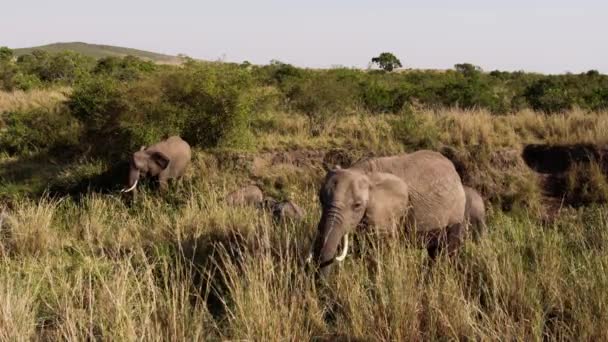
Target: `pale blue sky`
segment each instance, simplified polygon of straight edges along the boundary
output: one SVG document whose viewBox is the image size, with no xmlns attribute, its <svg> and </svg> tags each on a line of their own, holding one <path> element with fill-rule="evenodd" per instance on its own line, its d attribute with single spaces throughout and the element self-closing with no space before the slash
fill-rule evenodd
<svg viewBox="0 0 608 342">
<path fill-rule="evenodd" d="M 455 63 L 470 62 L 488 70 L 523 70 L 549 73 L 578 72 L 595 69 L 608 74 L 608 0 L 513 0 L 509 1 L 475 0 L 458 1 L 438 0 L 395 1 L 385 0 L 367 1 L 357 0 L 257 1 L 237 0 L 211 1 L 177 0 L 166 1 L 118 0 L 89 1 L 85 0 L 2 0 L 0 16 L 0 44 L 15 48 L 64 41 L 80 41 L 138 48 L 171 54 L 184 53 L 192 57 L 214 60 L 221 58 L 238 62 L 245 60 L 263 64 L 275 59 L 301 66 L 328 67 L 335 65 L 365 67 L 372 57 L 383 51 L 393 52 L 401 59 L 405 67 L 422 68 L 451 68 Z"/>
</svg>

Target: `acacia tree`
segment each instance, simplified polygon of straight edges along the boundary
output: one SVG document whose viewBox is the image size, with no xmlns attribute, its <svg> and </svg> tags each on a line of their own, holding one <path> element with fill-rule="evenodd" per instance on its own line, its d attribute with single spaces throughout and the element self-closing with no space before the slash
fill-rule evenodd
<svg viewBox="0 0 608 342">
<path fill-rule="evenodd" d="M 379 56 L 372 58 L 371 62 L 374 64 L 378 64 L 380 68 L 388 72 L 390 72 L 396 68 L 402 67 L 400 60 L 393 54 L 389 52 L 382 52 Z"/>
</svg>

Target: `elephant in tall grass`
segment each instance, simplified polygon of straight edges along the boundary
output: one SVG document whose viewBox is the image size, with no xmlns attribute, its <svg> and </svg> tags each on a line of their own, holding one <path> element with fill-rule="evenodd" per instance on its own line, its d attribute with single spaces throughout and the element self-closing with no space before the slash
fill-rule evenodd
<svg viewBox="0 0 608 342">
<path fill-rule="evenodd" d="M 127 187 L 120 192 L 132 192 L 135 194 L 138 181 L 144 177 L 151 177 L 157 179 L 161 190 L 166 190 L 169 179 L 176 179 L 182 177 L 191 160 L 191 149 L 188 143 L 177 136 L 172 136 L 165 140 L 157 143 L 146 148 L 142 145 L 141 149 L 133 154 L 130 161 L 130 167 L 127 182 Z"/>
<path fill-rule="evenodd" d="M 262 190 L 258 186 L 254 185 L 249 185 L 240 188 L 232 192 L 225 196 L 226 203 L 232 206 L 262 206 L 264 200 L 264 196 Z"/>
<path fill-rule="evenodd" d="M 311 252 L 307 260 L 316 264 L 321 276 L 326 276 L 333 262 L 343 260 L 348 251 L 348 234 L 362 225 L 384 229 L 396 236 L 397 229 L 414 229 L 416 235 L 422 238 L 430 257 L 434 258 L 442 249 L 447 248 L 448 253 L 454 253 L 460 245 L 464 232 L 465 192 L 460 178 L 452 162 L 439 153 L 422 149 L 414 153 L 363 160 L 346 169 L 337 168 L 328 172 L 319 193 L 319 198 L 322 208 L 322 214 Z M 342 242 L 342 251 L 336 256 L 339 243 Z"/>
</svg>

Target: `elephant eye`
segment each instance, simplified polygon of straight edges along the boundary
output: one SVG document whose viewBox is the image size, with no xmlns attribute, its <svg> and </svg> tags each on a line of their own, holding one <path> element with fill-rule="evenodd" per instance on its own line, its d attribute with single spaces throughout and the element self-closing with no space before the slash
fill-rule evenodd
<svg viewBox="0 0 608 342">
<path fill-rule="evenodd" d="M 355 202 L 353 204 L 353 208 L 356 209 L 360 209 L 362 207 L 363 203 L 360 201 Z"/>
</svg>

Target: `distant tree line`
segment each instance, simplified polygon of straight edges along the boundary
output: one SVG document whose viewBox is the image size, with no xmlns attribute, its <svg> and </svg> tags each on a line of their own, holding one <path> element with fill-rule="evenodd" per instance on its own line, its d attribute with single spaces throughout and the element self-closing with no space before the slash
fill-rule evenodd
<svg viewBox="0 0 608 342">
<path fill-rule="evenodd" d="M 393 54 L 384 52 L 371 60 L 382 69 L 369 71 L 344 68 L 324 70 L 310 70 L 275 61 L 263 66 L 254 66 L 249 63 L 231 66 L 245 68 L 256 86 L 272 86 L 278 90 L 279 103 L 287 109 L 310 113 L 322 111 L 343 112 L 364 110 L 371 113 L 400 111 L 414 104 L 432 107 L 482 108 L 497 114 L 515 112 L 525 108 L 551 113 L 569 110 L 576 106 L 586 110 L 596 111 L 608 109 L 608 77 L 594 70 L 580 74 L 546 75 L 532 73 L 495 71 L 485 72 L 478 67 L 468 63 L 456 64 L 453 70 L 439 71 L 406 70 L 401 72 L 389 72 L 401 66 L 401 62 Z M 178 66 L 162 66 L 130 56 L 122 58 L 108 57 L 97 60 L 72 52 L 49 53 L 40 49 L 14 59 L 11 49 L 3 47 L 0 51 L 0 89 L 7 90 L 19 89 L 25 90 L 57 84 L 72 85 L 87 78 L 103 76 L 110 77 L 122 82 L 128 82 L 144 77 L 149 74 L 179 68 Z M 219 63 L 209 63 L 210 68 Z"/>
</svg>

